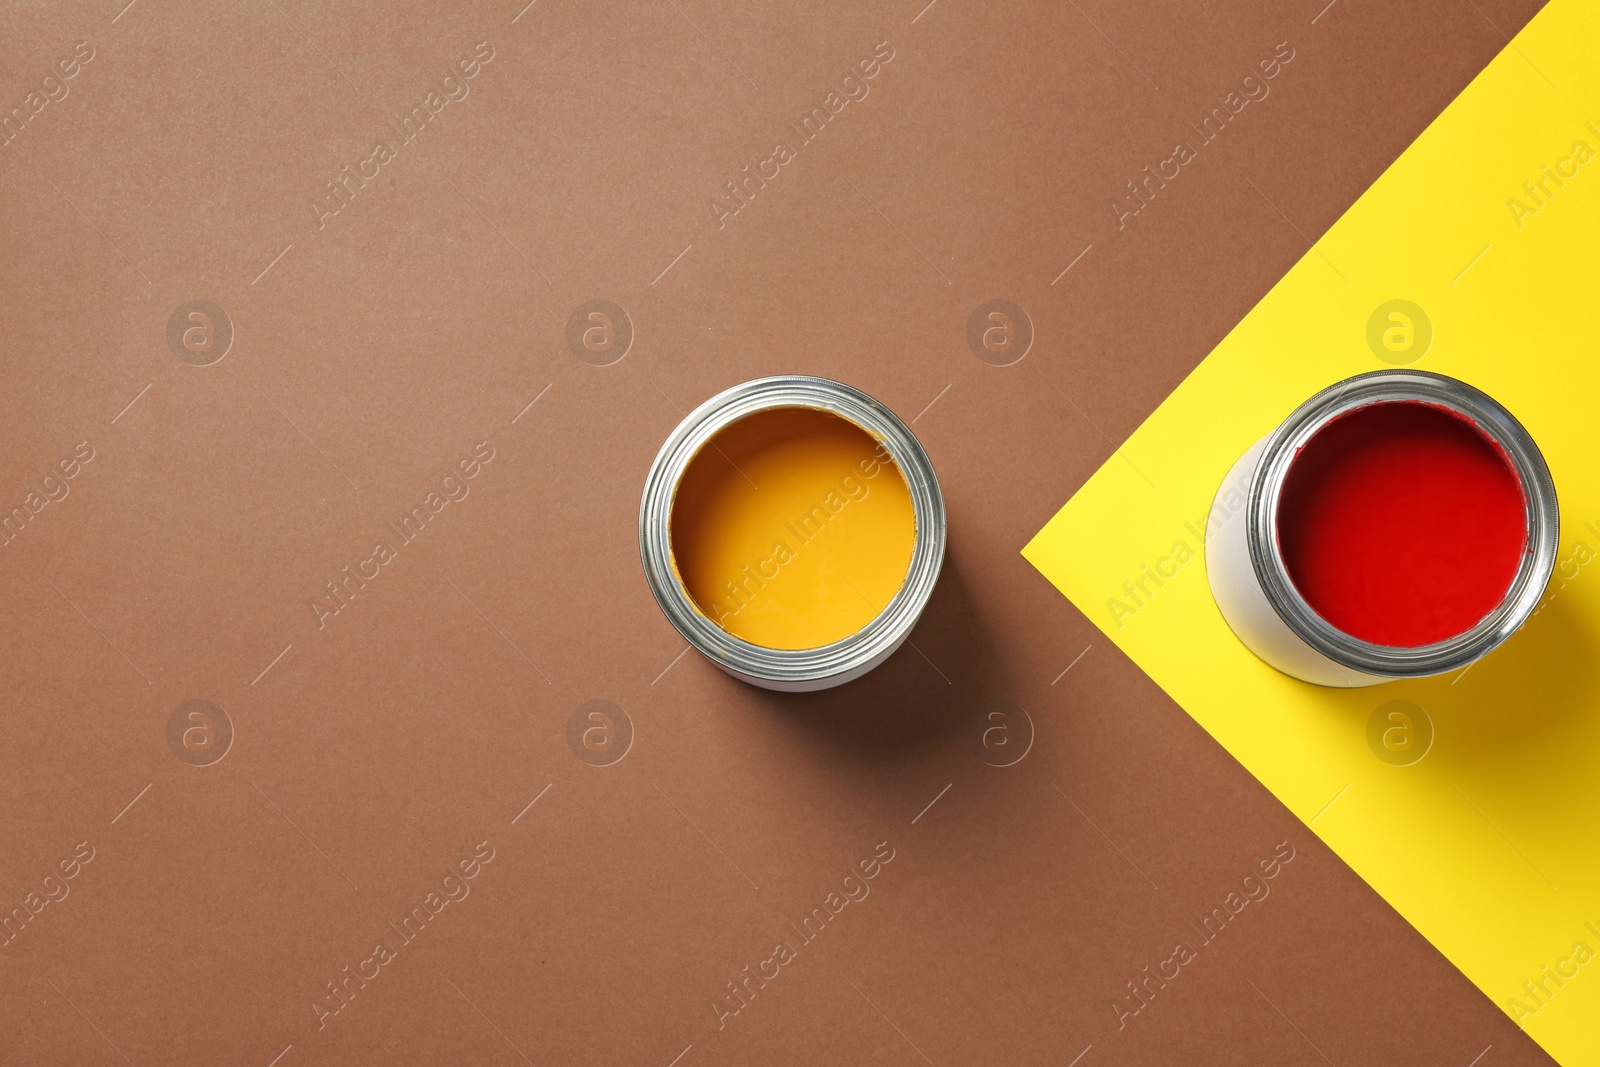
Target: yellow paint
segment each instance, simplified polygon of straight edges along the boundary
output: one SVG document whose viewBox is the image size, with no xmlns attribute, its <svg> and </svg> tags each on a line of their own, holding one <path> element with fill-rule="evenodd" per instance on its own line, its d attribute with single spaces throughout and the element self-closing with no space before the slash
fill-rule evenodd
<svg viewBox="0 0 1600 1067">
<path fill-rule="evenodd" d="M 1594 412 L 1600 379 L 1600 155 L 1600 7 L 1591 0 L 1553 0 L 1121 447 L 1130 460 L 1107 462 L 1024 550 L 1025 555 L 1143 669 L 1532 1037 L 1562 1063 L 1600 1065 L 1600 573 L 1600 478 Z M 1343 376 L 1406 362 L 1472 382 L 1504 403 L 1533 432 L 1553 470 L 1564 521 L 1556 576 L 1542 610 L 1509 643 L 1462 675 L 1341 691 L 1302 684 L 1263 665 L 1234 638 L 1211 599 L 1203 561 L 1204 526 L 1214 492 L 1232 462 L 1303 400 Z M 1395 699 L 1420 706 L 1435 731 L 1431 749 L 1409 767 L 1392 765 L 1419 724 L 1379 709 Z M 1433 340 L 1418 360 L 1418 323 L 1380 315 L 1369 346 L 1368 319 L 1395 299 L 1412 301 L 1432 320 Z"/>
<path fill-rule="evenodd" d="M 917 533 L 909 489 L 897 466 L 869 433 L 832 413 L 807 408 L 779 408 L 755 413 L 723 429 L 692 459 L 675 493 L 672 517 L 673 558 L 683 584 L 701 611 L 735 636 L 764 647 L 793 650 L 818 647 L 853 635 L 880 613 L 904 583 Z"/>
</svg>

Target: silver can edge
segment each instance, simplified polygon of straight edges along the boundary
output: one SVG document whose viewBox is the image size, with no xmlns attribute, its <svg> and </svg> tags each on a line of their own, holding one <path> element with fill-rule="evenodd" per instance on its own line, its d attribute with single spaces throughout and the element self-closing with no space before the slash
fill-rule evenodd
<svg viewBox="0 0 1600 1067">
<path fill-rule="evenodd" d="M 1507 409 L 1483 391 L 1447 375 L 1411 369 L 1369 371 L 1327 387 L 1303 403 L 1268 437 L 1249 483 L 1246 505 L 1246 535 L 1252 567 L 1269 604 L 1289 629 L 1314 650 L 1345 669 L 1385 679 L 1426 677 L 1465 667 L 1504 643 L 1534 613 L 1553 572 L 1560 536 L 1559 510 L 1552 474 L 1531 435 Z M 1437 404 L 1470 418 L 1510 459 L 1523 489 L 1528 541 L 1519 570 L 1501 603 L 1472 628 L 1445 641 L 1411 648 L 1377 645 L 1341 632 L 1319 616 L 1297 591 L 1289 577 L 1276 536 L 1277 507 L 1290 463 L 1309 439 L 1335 417 L 1371 403 L 1406 400 Z"/>
<path fill-rule="evenodd" d="M 826 378 L 803 375 L 779 375 L 742 382 L 711 397 L 684 418 L 663 443 L 646 478 L 640 504 L 639 543 L 645 578 L 662 612 L 688 643 L 732 676 L 764 688 L 787 691 L 809 691 L 840 685 L 863 675 L 892 655 L 911 633 L 932 594 L 942 566 L 947 537 L 945 505 L 932 463 L 908 425 L 880 402 L 857 388 Z M 890 602 L 860 631 L 832 644 L 805 650 L 768 649 L 743 640 L 720 628 L 695 605 L 679 579 L 672 561 L 671 512 L 677 485 L 693 456 L 719 431 L 739 419 L 764 409 L 800 406 L 828 411 L 857 425 L 884 444 L 906 482 L 911 497 L 916 528 L 912 557 L 904 582 Z"/>
</svg>

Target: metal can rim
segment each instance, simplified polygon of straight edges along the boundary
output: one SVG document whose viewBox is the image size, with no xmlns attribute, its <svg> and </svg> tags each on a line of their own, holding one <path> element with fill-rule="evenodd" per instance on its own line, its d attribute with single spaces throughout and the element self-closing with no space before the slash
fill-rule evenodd
<svg viewBox="0 0 1600 1067">
<path fill-rule="evenodd" d="M 832 379 L 803 375 L 777 375 L 740 383 L 715 395 L 694 409 L 667 437 L 648 472 L 641 499 L 639 518 L 640 554 L 648 586 L 668 620 L 690 644 L 733 675 L 776 688 L 814 688 L 849 680 L 887 658 L 910 634 L 932 593 L 942 566 L 947 534 L 944 501 L 931 461 L 908 425 L 870 394 Z M 865 627 L 844 639 L 817 648 L 797 650 L 772 649 L 750 643 L 725 631 L 700 610 L 681 583 L 672 559 L 671 516 L 677 485 L 693 457 L 715 434 L 734 422 L 759 411 L 791 407 L 815 408 L 841 416 L 884 443 L 909 488 L 916 526 L 912 557 L 903 584 L 892 599 Z"/>
<path fill-rule="evenodd" d="M 1321 391 L 1302 404 L 1270 435 L 1250 481 L 1247 502 L 1247 539 L 1252 566 L 1271 607 L 1297 636 L 1342 667 L 1391 678 L 1425 677 L 1467 666 L 1504 642 L 1534 613 L 1552 574 L 1558 550 L 1560 523 L 1554 483 L 1546 463 L 1531 435 L 1507 409 L 1487 394 L 1458 379 L 1428 371 L 1399 369 L 1372 371 L 1350 377 Z M 1332 626 L 1311 607 L 1291 581 L 1275 532 L 1278 506 L 1289 465 L 1312 436 L 1337 417 L 1361 407 L 1388 401 L 1412 401 L 1439 405 L 1468 418 L 1509 456 L 1523 488 L 1528 540 L 1519 569 L 1500 604 L 1473 627 L 1444 641 L 1413 647 L 1386 646 L 1359 639 Z"/>
</svg>

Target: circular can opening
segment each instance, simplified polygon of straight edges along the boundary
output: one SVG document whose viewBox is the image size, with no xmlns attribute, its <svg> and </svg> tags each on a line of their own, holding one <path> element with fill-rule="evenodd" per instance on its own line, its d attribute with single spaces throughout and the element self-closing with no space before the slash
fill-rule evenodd
<svg viewBox="0 0 1600 1067">
<path fill-rule="evenodd" d="M 882 403 L 851 385 L 811 375 L 779 375 L 739 383 L 708 399 L 684 418 L 664 442 L 645 479 L 640 505 L 639 543 L 646 584 L 671 625 L 695 648 L 734 678 L 769 689 L 801 693 L 846 684 L 886 661 L 905 642 L 929 602 L 941 569 L 947 535 L 944 502 L 930 458 L 907 425 Z"/>
<path fill-rule="evenodd" d="M 759 409 L 722 427 L 695 452 L 678 481 L 671 504 L 671 560 L 679 582 L 698 610 L 726 633 L 760 647 L 781 650 L 815 649 L 856 635 L 882 613 L 906 583 L 916 545 L 917 523 L 910 488 L 884 443 L 854 422 L 830 411 L 800 405 Z"/>
<path fill-rule="evenodd" d="M 1504 449 L 1468 416 L 1443 405 L 1415 399 L 1375 402 L 1337 415 L 1315 431 L 1295 454 L 1284 477 L 1275 523 L 1279 551 L 1293 586 L 1310 607 L 1331 626 L 1359 640 L 1382 646 L 1415 648 L 1445 641 L 1472 630 L 1506 600 L 1530 547 L 1528 495 L 1512 461 Z"/>
</svg>

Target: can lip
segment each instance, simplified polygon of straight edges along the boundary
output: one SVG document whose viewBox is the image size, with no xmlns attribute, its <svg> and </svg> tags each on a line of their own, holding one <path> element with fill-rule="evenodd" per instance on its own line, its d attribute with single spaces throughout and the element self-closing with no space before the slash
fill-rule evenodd
<svg viewBox="0 0 1600 1067">
<path fill-rule="evenodd" d="M 1558 503 L 1550 470 L 1532 437 L 1516 418 L 1492 397 L 1458 379 L 1427 371 L 1399 369 L 1367 372 L 1329 386 L 1302 404 L 1268 438 L 1249 483 L 1246 532 L 1251 563 L 1271 607 L 1297 636 L 1339 666 L 1374 675 L 1395 678 L 1425 677 L 1464 667 L 1503 643 L 1534 613 L 1553 572 L 1560 531 Z M 1444 641 L 1413 647 L 1386 646 L 1362 640 L 1332 626 L 1311 607 L 1291 581 L 1276 534 L 1277 511 L 1289 466 L 1310 438 L 1333 419 L 1358 408 L 1385 401 L 1417 401 L 1442 406 L 1472 420 L 1510 459 L 1522 485 L 1528 536 L 1522 562 L 1501 603 L 1473 627 Z"/>
<path fill-rule="evenodd" d="M 883 404 L 857 388 L 829 379 L 803 375 L 779 375 L 747 381 L 723 390 L 697 407 L 671 433 L 656 456 L 644 483 L 639 516 L 640 553 L 647 583 L 666 618 L 689 643 L 731 673 L 779 687 L 799 686 L 862 672 L 894 651 L 915 625 L 932 592 L 942 566 L 947 534 L 944 501 L 930 458 L 908 426 Z M 695 454 L 722 428 L 758 411 L 789 407 L 818 408 L 846 419 L 882 441 L 906 481 L 912 500 L 916 531 L 911 561 L 903 584 L 886 607 L 861 630 L 832 644 L 801 650 L 770 649 L 729 634 L 699 610 L 681 583 L 672 562 L 671 513 L 677 485 Z"/>
</svg>

